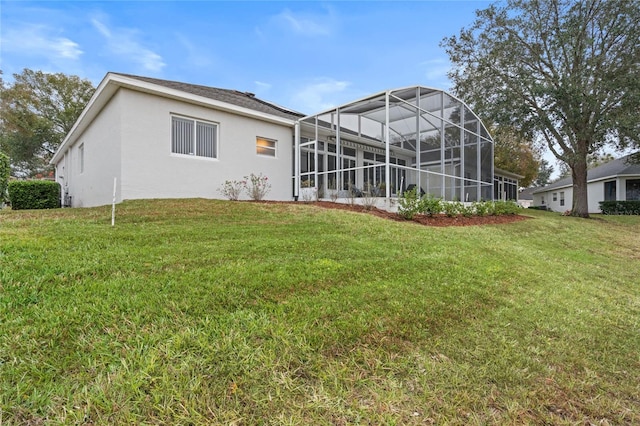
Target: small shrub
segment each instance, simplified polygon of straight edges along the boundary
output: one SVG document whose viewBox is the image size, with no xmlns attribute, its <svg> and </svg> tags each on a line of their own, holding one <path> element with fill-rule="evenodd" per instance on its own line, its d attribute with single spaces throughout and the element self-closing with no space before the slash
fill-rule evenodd
<svg viewBox="0 0 640 426">
<path fill-rule="evenodd" d="M 245 181 L 226 180 L 218 190 L 224 197 L 230 200 L 234 201 L 238 200 L 245 185 Z"/>
<path fill-rule="evenodd" d="M 425 214 L 429 216 L 437 215 L 441 213 L 443 208 L 442 203 L 443 205 L 441 198 L 436 197 L 431 194 L 426 194 L 428 195 L 423 196 L 421 200 L 420 210 Z"/>
<path fill-rule="evenodd" d="M 449 202 L 444 202 L 443 205 L 443 210 L 446 216 L 449 217 L 454 217 L 461 213 L 462 208 L 464 207 L 462 203 L 458 201 L 453 201 Z"/>
<path fill-rule="evenodd" d="M 476 214 L 476 210 L 474 205 L 473 204 L 469 205 L 461 204 L 459 207 L 459 213 L 466 217 L 471 217 L 475 215 Z"/>
<path fill-rule="evenodd" d="M 16 210 L 25 209 L 48 209 L 60 207 L 61 188 L 59 183 L 51 181 L 41 180 L 31 180 L 29 181 L 15 181 L 9 182 L 8 186 L 9 198 L 11 203 L 12 209 Z"/>
<path fill-rule="evenodd" d="M 519 212 L 520 208 L 515 202 L 511 201 L 494 201 L 494 215 L 514 215 Z"/>
<path fill-rule="evenodd" d="M 482 201 L 480 202 L 475 202 L 472 204 L 474 208 L 476 216 L 481 216 L 481 217 L 485 216 L 490 215 L 493 213 L 493 203 L 491 202 Z"/>
<path fill-rule="evenodd" d="M 245 176 L 244 187 L 249 196 L 249 198 L 256 201 L 260 201 L 267 195 L 271 188 L 268 178 L 260 173 L 258 176 L 252 173 L 248 176 Z"/>
<path fill-rule="evenodd" d="M 362 204 L 365 211 L 367 211 L 371 210 L 376 206 L 377 202 L 377 197 L 374 191 L 366 191 L 362 193 Z"/>
<path fill-rule="evenodd" d="M 415 188 L 407 191 L 404 191 L 398 201 L 398 214 L 405 219 L 410 220 L 417 214 L 421 212 L 422 207 Z"/>
</svg>

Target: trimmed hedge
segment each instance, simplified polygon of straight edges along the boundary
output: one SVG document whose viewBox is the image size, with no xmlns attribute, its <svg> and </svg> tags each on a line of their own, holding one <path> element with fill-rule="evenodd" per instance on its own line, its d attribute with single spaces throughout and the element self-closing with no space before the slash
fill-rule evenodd
<svg viewBox="0 0 640 426">
<path fill-rule="evenodd" d="M 60 201 L 61 189 L 59 183 L 45 180 L 27 180 L 25 181 L 11 181 L 8 186 L 9 198 L 12 209 L 16 210 L 27 209 L 47 209 L 60 207 Z"/>
<path fill-rule="evenodd" d="M 608 215 L 640 215 L 640 201 L 636 200 L 637 201 L 605 201 L 599 202 L 600 208 L 603 214 Z"/>
</svg>

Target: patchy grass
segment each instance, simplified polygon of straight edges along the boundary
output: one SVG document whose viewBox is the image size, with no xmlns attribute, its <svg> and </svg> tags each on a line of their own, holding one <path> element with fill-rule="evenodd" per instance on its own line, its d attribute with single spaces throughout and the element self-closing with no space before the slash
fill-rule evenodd
<svg viewBox="0 0 640 426">
<path fill-rule="evenodd" d="M 365 214 L 327 210 L 308 205 L 270 204 L 200 200 L 129 201 L 117 207 L 116 228 L 110 227 L 110 208 L 0 212 L 0 423 L 190 424 L 638 424 L 640 415 L 640 217 L 600 217 L 588 220 L 535 211 L 529 213 L 534 219 L 506 225 L 440 228 L 388 221 Z"/>
</svg>

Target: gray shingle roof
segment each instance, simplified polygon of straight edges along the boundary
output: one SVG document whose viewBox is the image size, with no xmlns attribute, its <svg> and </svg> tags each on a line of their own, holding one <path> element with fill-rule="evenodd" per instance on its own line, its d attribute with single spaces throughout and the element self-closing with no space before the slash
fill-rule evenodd
<svg viewBox="0 0 640 426">
<path fill-rule="evenodd" d="M 640 175 L 640 163 L 635 163 L 630 160 L 633 154 L 616 159 L 588 171 L 587 176 L 587 182 L 594 181 L 612 176 L 627 175 Z M 572 185 L 572 177 L 566 177 L 544 187 L 536 189 L 534 193 L 544 192 L 548 190 Z"/>
<path fill-rule="evenodd" d="M 252 93 L 212 87 L 159 79 L 128 74 L 120 73 L 112 73 L 114 74 L 158 85 L 165 87 L 208 98 L 260 112 L 292 120 L 296 120 L 304 116 L 304 114 L 297 112 L 257 98 Z"/>
</svg>

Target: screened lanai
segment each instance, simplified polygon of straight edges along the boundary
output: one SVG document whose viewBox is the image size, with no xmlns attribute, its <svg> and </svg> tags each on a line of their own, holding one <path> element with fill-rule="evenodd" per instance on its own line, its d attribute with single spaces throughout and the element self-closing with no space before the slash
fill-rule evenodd
<svg viewBox="0 0 640 426">
<path fill-rule="evenodd" d="M 382 92 L 299 120 L 295 133 L 294 194 L 297 198 L 309 188 L 317 191 L 318 198 L 339 198 L 364 194 L 390 199 L 413 187 L 421 194 L 430 194 L 448 201 L 476 201 L 493 199 L 493 140 L 478 117 L 460 100 L 441 90 L 418 86 Z"/>
</svg>

